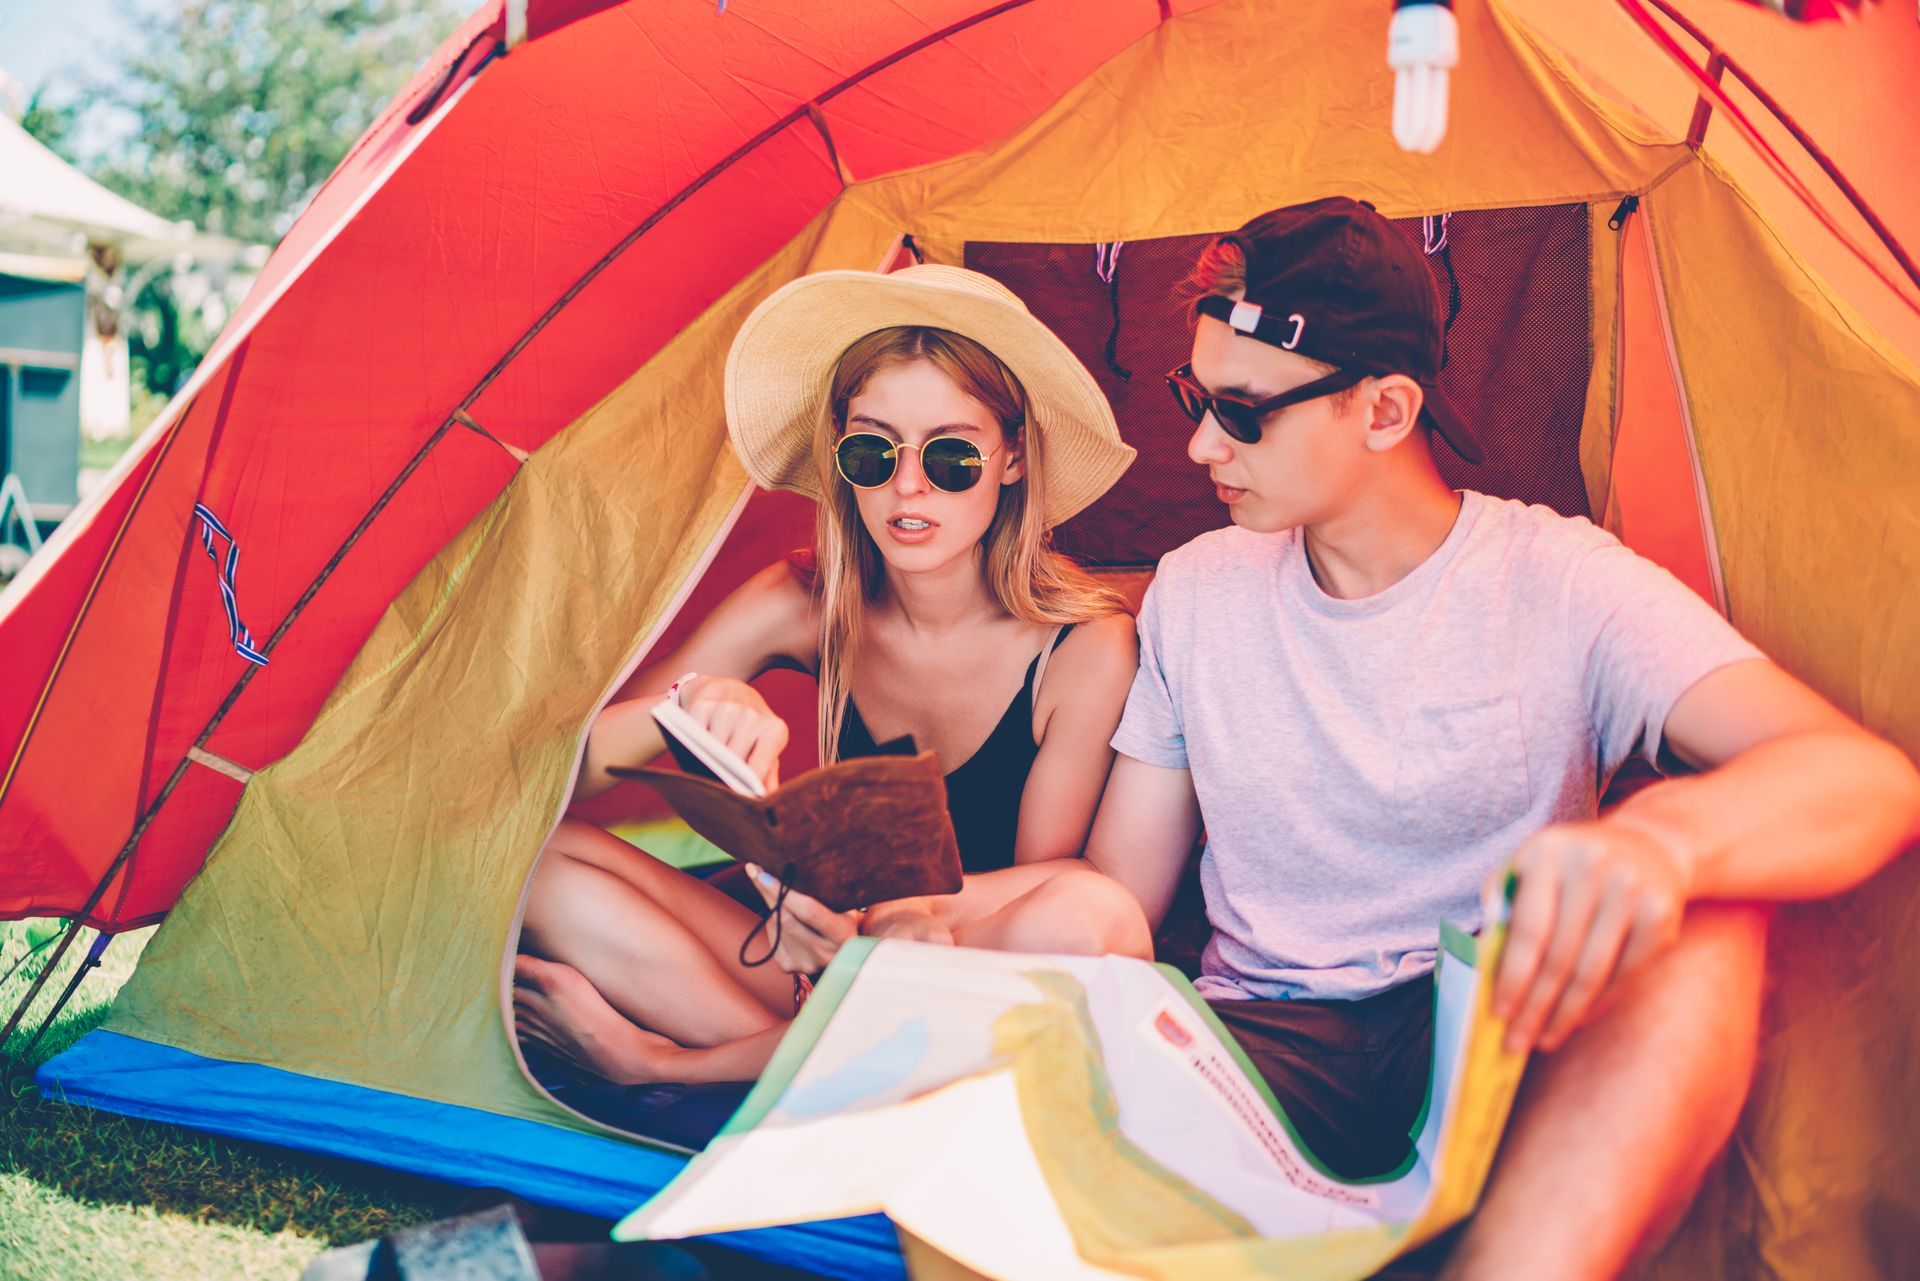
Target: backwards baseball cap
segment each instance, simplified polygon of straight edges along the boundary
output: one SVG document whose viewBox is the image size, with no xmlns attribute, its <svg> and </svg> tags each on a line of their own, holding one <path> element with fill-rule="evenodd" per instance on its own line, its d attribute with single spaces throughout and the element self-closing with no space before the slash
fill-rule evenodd
<svg viewBox="0 0 1920 1281">
<path fill-rule="evenodd" d="M 1374 375 L 1403 373 L 1421 386 L 1425 395 L 1422 415 L 1461 458 L 1476 464 L 1485 460 L 1480 442 L 1435 383 L 1444 361 L 1445 325 L 1438 288 L 1419 249 L 1370 205 L 1345 197 L 1330 197 L 1275 210 L 1256 217 L 1221 240 L 1239 245 L 1245 257 L 1246 290 L 1240 302 L 1218 296 L 1201 299 L 1197 311 L 1229 324 L 1237 333 L 1343 369 Z"/>
</svg>

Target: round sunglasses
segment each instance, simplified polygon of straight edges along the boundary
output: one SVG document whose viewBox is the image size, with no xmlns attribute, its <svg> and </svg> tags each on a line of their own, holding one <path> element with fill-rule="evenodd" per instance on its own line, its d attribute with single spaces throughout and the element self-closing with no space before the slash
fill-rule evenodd
<svg viewBox="0 0 1920 1281">
<path fill-rule="evenodd" d="M 963 492 L 973 487 L 982 475 L 985 459 L 995 450 L 984 453 L 975 442 L 960 436 L 937 436 L 919 445 L 895 441 L 878 433 L 856 432 L 842 437 L 835 446 L 836 466 L 842 478 L 852 486 L 864 489 L 880 488 L 893 481 L 901 450 L 918 450 L 922 472 L 933 487 L 948 493 Z"/>
<path fill-rule="evenodd" d="M 1353 387 L 1370 375 L 1356 370 L 1339 370 L 1275 396 L 1255 401 L 1211 394 L 1195 378 L 1190 364 L 1184 364 L 1166 375 L 1167 383 L 1176 403 L 1188 419 L 1198 426 L 1210 412 L 1228 437 L 1242 443 L 1258 443 L 1262 433 L 1261 422 L 1267 416 L 1286 407 L 1337 393 Z"/>
</svg>

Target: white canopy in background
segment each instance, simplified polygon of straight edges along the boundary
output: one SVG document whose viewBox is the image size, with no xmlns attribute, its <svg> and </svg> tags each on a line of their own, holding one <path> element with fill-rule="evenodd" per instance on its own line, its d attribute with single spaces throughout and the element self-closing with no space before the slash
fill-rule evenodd
<svg viewBox="0 0 1920 1281">
<path fill-rule="evenodd" d="M 119 247 L 123 261 L 141 260 L 187 248 L 195 238 L 191 224 L 177 224 L 155 215 L 88 178 L 26 132 L 17 122 L 0 113 L 0 251 L 70 259 L 83 256 L 87 242 Z"/>
<path fill-rule="evenodd" d="M 190 222 L 172 222 L 107 189 L 59 157 L 5 113 L 0 111 L 0 273 L 87 284 L 94 301 L 106 310 L 93 309 L 81 358 L 81 428 L 90 437 L 122 436 L 129 428 L 130 369 L 119 315 L 150 274 L 171 268 L 198 286 L 187 290 L 201 307 L 215 294 L 235 293 L 234 299 L 218 301 L 218 313 L 205 319 L 216 330 L 244 287 L 245 277 L 235 280 L 236 269 L 250 274 L 265 254 L 232 239 L 200 232 Z M 94 256 L 92 247 L 111 248 L 111 255 Z"/>
</svg>

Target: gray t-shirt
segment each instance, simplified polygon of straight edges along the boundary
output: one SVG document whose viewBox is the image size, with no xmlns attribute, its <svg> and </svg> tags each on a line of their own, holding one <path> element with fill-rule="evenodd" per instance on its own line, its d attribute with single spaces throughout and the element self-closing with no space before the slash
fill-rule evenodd
<svg viewBox="0 0 1920 1281">
<path fill-rule="evenodd" d="M 1138 620 L 1142 662 L 1112 747 L 1150 765 L 1190 769 L 1208 835 L 1200 873 L 1213 930 L 1197 989 L 1207 998 L 1361 998 L 1430 971 L 1442 918 L 1477 929 L 1479 885 L 1531 833 L 1553 822 L 1593 818 L 1603 786 L 1631 754 L 1656 761 L 1667 714 L 1680 695 L 1715 668 L 1761 654 L 1691 590 L 1584 519 L 1466 491 L 1454 529 L 1426 562 L 1382 592 L 1360 599 L 1331 598 L 1313 579 L 1299 529 L 1263 535 L 1232 527 L 1206 534 L 1163 558 Z"/>
</svg>

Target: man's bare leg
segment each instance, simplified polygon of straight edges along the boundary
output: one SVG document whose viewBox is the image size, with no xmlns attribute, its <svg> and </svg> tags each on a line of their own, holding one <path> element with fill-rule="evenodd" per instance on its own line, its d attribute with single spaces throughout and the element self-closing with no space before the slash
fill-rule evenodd
<svg viewBox="0 0 1920 1281">
<path fill-rule="evenodd" d="M 1754 1070 L 1763 982 L 1766 923 L 1764 910 L 1746 905 L 1697 904 L 1688 910 L 1677 944 L 1632 979 L 1616 1004 L 1576 1032 L 1560 1051 L 1538 1057 L 1527 1074 L 1480 1210 L 1464 1231 L 1443 1275 L 1449 1278 L 1611 1278 L 1656 1250 L 1678 1223 L 1736 1122 Z"/>
<path fill-rule="evenodd" d="M 1079 858 L 1063 858 L 970 875 L 957 895 L 903 900 L 877 906 L 869 916 L 865 932 L 884 937 L 901 937 L 1005 951 L 1089 955 L 1119 954 L 1151 959 L 1152 939 L 1143 912 L 1129 891 Z"/>
<path fill-rule="evenodd" d="M 992 909 L 959 921 L 954 928 L 954 940 L 961 945 L 1015 952 L 1084 955 L 1117 954 L 1151 960 L 1152 936 L 1138 902 L 1125 887 L 1080 860 L 1062 860 L 1056 863 L 1028 866 L 1053 868 L 1053 873 L 1014 896 L 992 905 Z"/>
</svg>

